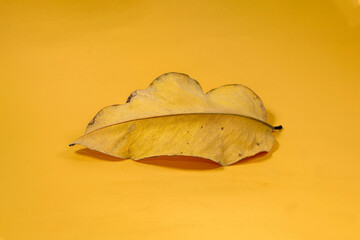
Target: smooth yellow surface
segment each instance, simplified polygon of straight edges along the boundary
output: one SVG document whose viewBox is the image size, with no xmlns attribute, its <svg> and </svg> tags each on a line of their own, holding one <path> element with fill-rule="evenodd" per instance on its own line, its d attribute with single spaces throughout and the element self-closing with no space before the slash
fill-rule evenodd
<svg viewBox="0 0 360 240">
<path fill-rule="evenodd" d="M 0 79 L 1 83 L 0 208 L 0 240 L 45 239 L 263 239 L 360 239 L 360 212 L 359 109 L 360 95 L 360 10 L 358 1 L 345 0 L 279 1 L 62 1 L 0 1 Z M 220 167 L 214 163 L 200 160 L 158 158 L 139 162 L 115 159 L 77 147 L 68 149 L 67 144 L 83 133 L 85 127 L 98 110 L 107 105 L 124 102 L 132 90 L 146 87 L 150 79 L 169 71 L 185 72 L 200 81 L 205 91 L 224 84 L 239 83 L 250 87 L 262 98 L 269 113 L 269 123 L 283 124 L 284 130 L 276 134 L 276 142 L 272 152 L 239 163 L 229 167 Z"/>
</svg>

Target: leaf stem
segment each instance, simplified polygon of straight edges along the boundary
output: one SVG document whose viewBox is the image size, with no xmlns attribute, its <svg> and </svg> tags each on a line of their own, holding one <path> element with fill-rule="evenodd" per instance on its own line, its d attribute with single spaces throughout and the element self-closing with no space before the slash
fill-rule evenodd
<svg viewBox="0 0 360 240">
<path fill-rule="evenodd" d="M 274 129 L 277 130 L 281 130 L 283 128 L 282 125 L 278 125 L 280 126 L 275 126 Z"/>
</svg>

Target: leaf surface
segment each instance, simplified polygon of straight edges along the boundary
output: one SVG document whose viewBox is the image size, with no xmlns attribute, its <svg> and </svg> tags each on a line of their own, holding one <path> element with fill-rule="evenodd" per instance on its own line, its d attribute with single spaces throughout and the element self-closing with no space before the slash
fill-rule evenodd
<svg viewBox="0 0 360 240">
<path fill-rule="evenodd" d="M 266 111 L 260 98 L 251 90 L 245 86 L 236 84 L 223 86 L 204 93 L 199 83 L 185 74 L 177 73 L 168 73 L 162 75 L 153 81 L 147 89 L 137 90 L 130 95 L 126 104 L 109 106 L 102 109 L 89 123 L 83 136 L 77 139 L 74 143 L 114 156 L 122 158 L 128 158 L 136 160 L 155 156 L 168 155 L 179 155 L 200 157 L 209 159 L 223 165 L 229 165 L 242 159 L 264 151 L 270 151 L 274 142 L 272 132 L 275 128 L 266 122 Z"/>
</svg>

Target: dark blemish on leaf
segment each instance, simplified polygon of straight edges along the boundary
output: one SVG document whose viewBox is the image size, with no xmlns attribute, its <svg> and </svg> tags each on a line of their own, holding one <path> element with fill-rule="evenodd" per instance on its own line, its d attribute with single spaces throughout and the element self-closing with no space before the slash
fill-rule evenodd
<svg viewBox="0 0 360 240">
<path fill-rule="evenodd" d="M 261 144 L 257 142 L 256 145 L 259 146 Z"/>
<path fill-rule="evenodd" d="M 221 127 L 221 130 L 224 130 L 224 127 Z"/>
<path fill-rule="evenodd" d="M 187 144 L 189 144 L 188 141 Z"/>
<path fill-rule="evenodd" d="M 183 154 L 183 152 L 180 153 Z"/>
<path fill-rule="evenodd" d="M 240 153 L 237 155 L 240 157 L 243 155 Z"/>
<path fill-rule="evenodd" d="M 200 127 L 203 128 L 203 126 Z"/>
<path fill-rule="evenodd" d="M 135 90 L 135 91 L 131 93 L 129 97 L 127 99 L 126 103 L 129 103 L 133 97 L 135 97 L 137 94 L 137 90 Z"/>
<path fill-rule="evenodd" d="M 87 124 L 89 125 L 93 125 L 95 121 L 96 116 Z"/>
<path fill-rule="evenodd" d="M 74 143 L 70 144 L 69 143 L 69 147 L 74 146 L 76 144 Z"/>
<path fill-rule="evenodd" d="M 119 104 L 113 104 L 115 105 L 111 105 L 104 108 L 100 110 L 88 124 L 88 126 L 90 126 L 94 124 L 97 120 L 96 119 L 100 117 L 102 115 L 103 115 L 104 110 L 110 108 L 115 107 L 121 105 Z"/>
</svg>

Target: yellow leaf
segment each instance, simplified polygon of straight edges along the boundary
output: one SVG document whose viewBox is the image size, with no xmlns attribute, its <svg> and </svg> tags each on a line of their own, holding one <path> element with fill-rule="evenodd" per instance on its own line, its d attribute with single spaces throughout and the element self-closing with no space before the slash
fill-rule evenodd
<svg viewBox="0 0 360 240">
<path fill-rule="evenodd" d="M 223 165 L 229 165 L 257 153 L 270 151 L 274 142 L 272 132 L 275 128 L 266 122 L 266 111 L 260 98 L 251 90 L 245 86 L 236 84 L 223 86 L 204 93 L 199 83 L 185 74 L 177 73 L 168 73 L 162 75 L 153 81 L 147 89 L 137 90 L 130 95 L 126 104 L 109 106 L 102 109 L 89 123 L 83 136 L 77 139 L 73 144 L 79 144 L 98 151 L 117 157 L 137 160 L 150 157 L 166 155 L 179 155 L 200 157 L 209 159 Z"/>
</svg>

